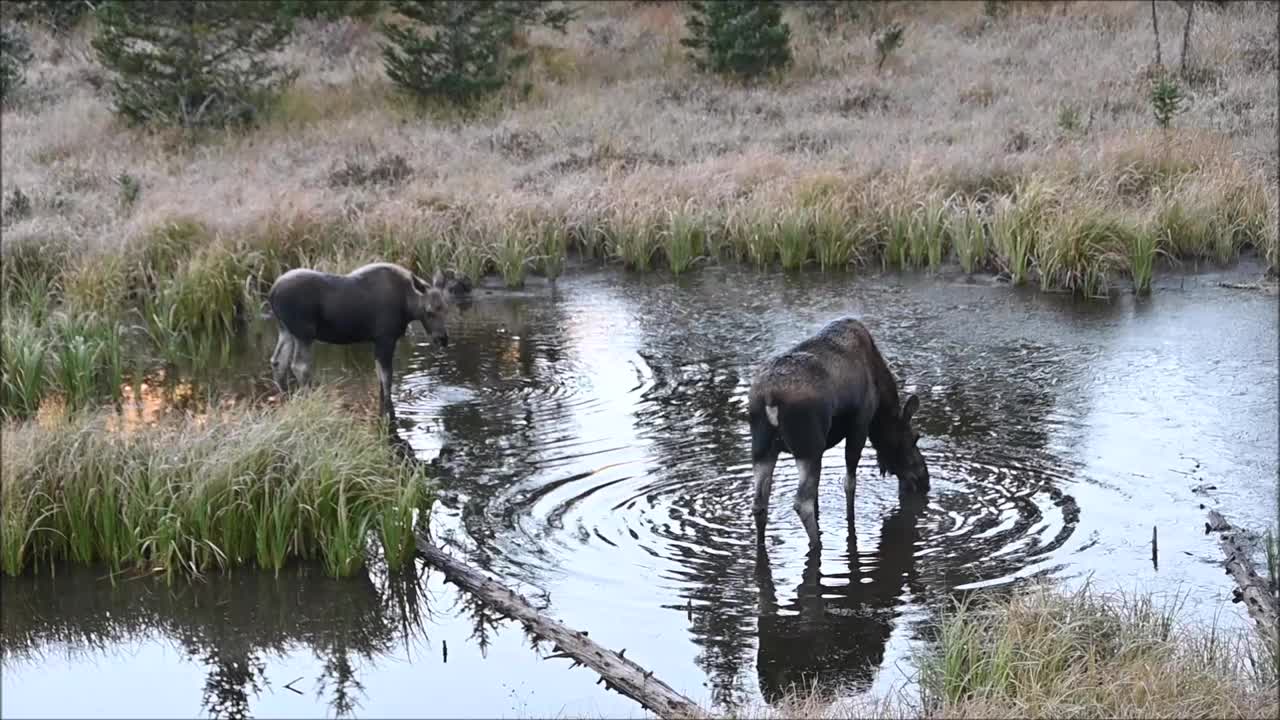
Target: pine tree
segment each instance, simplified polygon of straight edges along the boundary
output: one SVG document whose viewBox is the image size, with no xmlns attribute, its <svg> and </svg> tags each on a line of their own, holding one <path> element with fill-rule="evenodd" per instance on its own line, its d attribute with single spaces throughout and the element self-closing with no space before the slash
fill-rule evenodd
<svg viewBox="0 0 1280 720">
<path fill-rule="evenodd" d="M 719 0 L 712 2 L 695 0 L 688 3 L 690 13 L 686 21 L 691 34 L 680 42 L 690 49 L 690 56 L 698 70 L 736 76 L 745 81 L 789 66 L 792 61 L 789 26 L 782 21 L 780 4 L 774 0 Z"/>
<path fill-rule="evenodd" d="M 395 0 L 392 4 L 397 13 L 410 22 L 383 23 L 382 30 L 389 43 L 383 47 L 384 64 L 391 80 L 414 95 L 425 98 L 439 97 L 458 104 L 467 104 L 504 86 L 510 78 L 512 70 L 528 62 L 528 54 L 514 49 L 515 36 L 522 26 L 537 24 L 545 25 L 563 32 L 573 12 L 555 4 L 512 1 L 448 0 Z"/>
<path fill-rule="evenodd" d="M 132 0 L 106 3 L 99 8 L 100 34 L 91 41 L 103 65 L 114 73 L 112 92 L 117 112 L 136 124 L 189 126 L 217 126 L 254 119 L 274 95 L 297 76 L 269 60 L 267 55 L 281 47 L 291 32 L 291 24 L 274 3 L 225 0 Z"/>
<path fill-rule="evenodd" d="M 28 40 L 17 26 L 6 22 L 0 26 L 0 100 L 9 98 L 12 92 L 25 82 L 25 69 L 32 57 Z"/>
</svg>

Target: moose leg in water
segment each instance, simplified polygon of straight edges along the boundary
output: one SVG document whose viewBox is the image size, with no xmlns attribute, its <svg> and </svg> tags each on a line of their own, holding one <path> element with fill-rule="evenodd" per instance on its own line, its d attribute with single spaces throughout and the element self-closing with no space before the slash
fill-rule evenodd
<svg viewBox="0 0 1280 720">
<path fill-rule="evenodd" d="M 799 473 L 799 481 L 794 502 L 794 508 L 799 517 L 808 535 L 810 548 L 817 549 L 821 546 L 817 521 L 817 509 L 818 487 L 821 471 L 821 456 L 813 458 L 796 458 L 796 463 Z"/>
<path fill-rule="evenodd" d="M 848 520 L 851 526 L 853 521 L 857 482 L 856 473 L 860 458 L 867 439 L 867 434 L 863 424 L 855 422 L 846 436 L 845 441 L 845 460 L 846 472 L 844 482 Z"/>
<path fill-rule="evenodd" d="M 394 409 L 391 400 L 391 386 L 395 346 L 394 342 L 379 341 L 375 343 L 374 351 L 379 382 L 380 412 L 394 418 Z"/>
<path fill-rule="evenodd" d="M 763 540 L 763 533 L 767 518 L 772 481 L 779 453 L 775 428 L 762 416 L 754 416 L 751 423 L 753 482 L 753 514 L 755 518 L 758 539 Z"/>
</svg>

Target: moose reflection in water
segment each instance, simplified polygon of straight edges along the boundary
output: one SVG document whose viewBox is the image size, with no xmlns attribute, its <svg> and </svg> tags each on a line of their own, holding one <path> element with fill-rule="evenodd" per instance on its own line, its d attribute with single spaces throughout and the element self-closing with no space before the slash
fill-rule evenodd
<svg viewBox="0 0 1280 720">
<path fill-rule="evenodd" d="M 847 574 L 822 575 L 818 553 L 809 553 L 795 600 L 780 609 L 765 542 L 757 544 L 756 579 L 759 590 L 757 670 L 762 698 L 773 704 L 792 694 L 804 694 L 815 691 L 833 694 L 845 689 L 866 690 L 883 660 L 887 642 L 892 632 L 902 590 L 915 579 L 915 552 L 919 534 L 916 523 L 926 504 L 924 496 L 908 493 L 882 523 L 878 552 L 860 555 L 851 517 L 849 521 Z M 844 581 L 836 586 L 822 583 L 826 578 Z"/>
</svg>

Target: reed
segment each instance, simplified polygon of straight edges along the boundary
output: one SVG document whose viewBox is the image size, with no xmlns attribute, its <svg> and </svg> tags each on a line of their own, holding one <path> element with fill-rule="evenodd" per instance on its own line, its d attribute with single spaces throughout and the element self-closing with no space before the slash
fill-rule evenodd
<svg viewBox="0 0 1280 720">
<path fill-rule="evenodd" d="M 508 288 L 523 287 L 529 265 L 541 245 L 534 224 L 530 222 L 521 222 L 517 220 L 499 227 L 493 234 L 495 238 L 487 247 L 487 261 L 494 266 Z"/>
<path fill-rule="evenodd" d="M 27 422 L 7 429 L 3 438 L 3 515 L 0 521 L 0 567 L 7 575 L 54 570 L 60 563 L 103 564 L 116 571 L 131 568 L 175 578 L 251 565 L 277 572 L 293 559 L 319 559 L 333 576 L 347 576 L 365 564 L 381 542 L 382 555 L 393 571 L 408 563 L 414 513 L 425 509 L 431 497 L 418 470 L 396 455 L 375 423 L 353 423 L 346 414 L 332 412 L 336 398 L 316 389 L 275 408 L 219 412 L 124 433 L 111 412 L 74 413 L 65 421 L 47 427 Z"/>
<path fill-rule="evenodd" d="M 652 270 L 654 258 L 661 246 L 661 225 L 642 210 L 633 206 L 615 210 L 604 230 L 605 239 L 604 243 L 610 256 L 620 261 L 629 269 L 642 272 Z"/>
<path fill-rule="evenodd" d="M 987 238 L 987 230 L 984 222 L 982 205 L 973 199 L 954 202 L 947 220 L 947 230 L 960 266 L 965 273 L 971 273 L 986 266 L 989 259 L 989 250 Z"/>
<path fill-rule="evenodd" d="M 670 270 L 676 275 L 686 272 L 707 255 L 709 250 L 708 235 L 708 220 L 689 201 L 682 206 L 666 212 L 667 219 L 666 226 L 661 232 L 662 247 Z"/>
<path fill-rule="evenodd" d="M 992 241 L 1000 268 L 1009 275 L 1013 285 L 1021 285 L 1029 279 L 1036 253 L 1036 247 L 1049 216 L 1057 204 L 1058 192 L 1042 177 L 1031 177 L 1020 183 L 1012 195 L 999 197 L 994 204 L 991 226 Z"/>
<path fill-rule="evenodd" d="M 892 201 L 884 208 L 880 227 L 882 266 L 904 270 L 910 268 L 913 228 L 914 223 L 912 209 L 906 201 Z"/>
<path fill-rule="evenodd" d="M 865 264 L 869 250 L 867 245 L 874 232 L 871 221 L 854 212 L 847 204 L 833 198 L 828 198 L 813 205 L 814 256 L 821 271 L 845 270 L 852 266 L 859 266 Z"/>
<path fill-rule="evenodd" d="M 1072 593 L 1041 585 L 1009 596 L 981 603 L 965 600 L 943 617 L 936 645 L 921 653 L 921 687 L 926 717 L 1045 717 L 1065 715 L 1088 718 L 1121 717 L 1192 718 L 1231 717 L 1273 717 L 1277 710 L 1275 668 L 1257 670 L 1264 633 L 1253 630 L 1234 632 L 1185 624 L 1181 619 L 1182 596 L 1163 598 L 1150 594 L 1101 593 L 1087 585 Z"/>
<path fill-rule="evenodd" d="M 1084 207 L 1059 214 L 1048 222 L 1044 235 L 1034 247 L 1041 288 L 1046 291 L 1059 290 L 1091 297 L 1107 297 L 1109 290 L 1109 277 L 1125 266 L 1126 258 L 1148 262 L 1146 284 L 1150 285 L 1149 258 L 1137 257 L 1137 251 L 1146 241 L 1141 229 L 1124 224 L 1101 209 Z"/>
<path fill-rule="evenodd" d="M 909 223 L 908 242 L 909 254 L 913 266 L 936 270 L 940 267 L 947 253 L 948 247 L 948 226 L 947 221 L 951 199 L 941 197 L 939 193 L 935 191 L 919 202 L 911 216 Z"/>
<path fill-rule="evenodd" d="M 33 416 L 37 411 L 50 386 L 50 374 L 47 359 L 49 340 L 30 313 L 6 308 L 3 315 L 2 332 L 3 340 L 0 344 L 0 415 L 6 418 L 23 418 Z"/>
<path fill-rule="evenodd" d="M 774 222 L 771 231 L 777 246 L 777 254 L 783 269 L 789 271 L 798 270 L 804 267 L 809 261 L 813 246 L 812 213 L 811 209 L 800 207 L 784 212 Z"/>
</svg>

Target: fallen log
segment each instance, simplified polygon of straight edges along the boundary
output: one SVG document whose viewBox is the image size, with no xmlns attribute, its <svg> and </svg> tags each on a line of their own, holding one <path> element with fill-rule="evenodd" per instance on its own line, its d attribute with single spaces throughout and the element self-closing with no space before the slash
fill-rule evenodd
<svg viewBox="0 0 1280 720">
<path fill-rule="evenodd" d="M 634 661 L 624 657 L 625 650 L 617 652 L 604 648 L 590 639 L 585 631 L 576 631 L 538 611 L 522 597 L 445 552 L 425 537 L 418 535 L 415 540 L 418 552 L 428 563 L 442 571 L 446 579 L 473 594 L 510 618 L 520 621 L 527 631 L 554 644 L 556 652 L 552 657 L 569 657 L 599 673 L 607 688 L 616 690 L 662 718 L 708 718 L 708 714 L 694 702 L 676 691 Z"/>
<path fill-rule="evenodd" d="M 1219 543 L 1225 557 L 1225 566 L 1238 587 L 1238 599 L 1244 602 L 1249 613 L 1257 623 L 1273 632 L 1277 630 L 1279 616 L 1277 598 L 1268 586 L 1267 581 L 1254 570 L 1250 557 L 1247 536 L 1215 510 L 1210 510 L 1205 532 L 1220 532 Z"/>
</svg>

